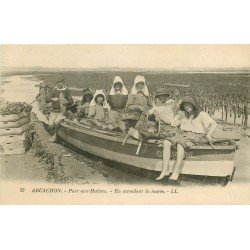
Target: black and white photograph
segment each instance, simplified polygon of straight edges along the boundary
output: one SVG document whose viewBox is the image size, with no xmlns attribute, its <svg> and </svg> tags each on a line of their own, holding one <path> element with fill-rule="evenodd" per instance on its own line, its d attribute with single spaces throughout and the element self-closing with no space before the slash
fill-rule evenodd
<svg viewBox="0 0 250 250">
<path fill-rule="evenodd" d="M 73 203 L 100 204 L 127 204 L 188 204 L 186 197 L 191 203 L 200 204 L 241 204 L 249 203 L 250 160 L 248 154 L 250 146 L 249 141 L 250 132 L 249 128 L 250 46 L 246 45 L 1 45 L 2 61 L 0 119 L 0 147 L 2 198 L 1 202 L 12 203 L 33 203 L 38 195 L 40 203 L 67 203 L 67 196 Z M 18 198 L 13 201 L 12 196 L 6 194 L 15 192 Z M 52 201 L 43 195 L 58 197 Z"/>
</svg>

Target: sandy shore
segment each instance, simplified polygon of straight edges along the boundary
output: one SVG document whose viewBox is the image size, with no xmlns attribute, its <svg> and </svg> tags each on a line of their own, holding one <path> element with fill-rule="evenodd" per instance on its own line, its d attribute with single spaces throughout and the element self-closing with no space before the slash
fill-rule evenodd
<svg viewBox="0 0 250 250">
<path fill-rule="evenodd" d="M 138 183 L 145 184 L 154 183 L 158 185 L 151 176 L 151 174 L 138 169 L 134 169 L 124 166 L 114 165 L 114 163 L 109 162 L 109 166 L 105 165 L 102 160 L 90 155 L 86 156 L 79 152 L 79 153 L 58 143 L 52 143 L 48 141 L 51 136 L 45 129 L 42 123 L 36 120 L 33 124 L 34 124 L 36 132 L 42 140 L 48 150 L 55 154 L 63 154 L 62 161 L 62 167 L 63 175 L 58 179 L 51 179 L 46 170 L 46 162 L 35 156 L 32 148 L 22 155 L 16 155 L 2 156 L 0 157 L 1 171 L 1 178 L 5 180 L 18 180 L 22 181 L 29 180 L 42 182 L 46 182 L 84 184 L 134 184 Z"/>
</svg>

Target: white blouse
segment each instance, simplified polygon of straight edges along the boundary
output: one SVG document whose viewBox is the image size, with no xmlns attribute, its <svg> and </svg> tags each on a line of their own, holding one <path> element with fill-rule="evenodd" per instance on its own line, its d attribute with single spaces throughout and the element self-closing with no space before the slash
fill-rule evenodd
<svg viewBox="0 0 250 250">
<path fill-rule="evenodd" d="M 153 114 L 154 110 L 155 111 L 159 114 L 160 118 L 160 119 L 164 119 L 165 121 L 169 120 L 169 123 L 170 125 L 176 115 L 177 105 L 175 101 L 170 99 L 171 100 L 169 100 L 162 104 L 158 105 L 154 107 L 149 111 L 149 115 Z"/>
<path fill-rule="evenodd" d="M 188 118 L 185 116 L 184 111 L 181 115 L 180 120 L 181 118 L 180 129 L 184 131 L 188 131 L 196 133 L 207 134 L 208 130 L 209 130 L 210 126 L 214 121 L 209 115 L 209 114 L 203 111 L 201 111 L 198 116 L 194 119 L 192 117 Z"/>
</svg>

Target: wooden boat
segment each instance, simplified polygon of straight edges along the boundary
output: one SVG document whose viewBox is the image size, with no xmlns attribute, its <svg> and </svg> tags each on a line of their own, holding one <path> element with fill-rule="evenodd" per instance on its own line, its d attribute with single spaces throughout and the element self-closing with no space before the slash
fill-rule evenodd
<svg viewBox="0 0 250 250">
<path fill-rule="evenodd" d="M 81 150 L 100 157 L 113 161 L 152 171 L 162 171 L 162 141 L 151 140 L 142 143 L 139 153 L 136 154 L 140 141 L 129 137 L 124 145 L 122 145 L 124 140 L 125 135 L 123 133 L 106 131 L 93 128 L 80 124 L 75 123 L 70 120 L 64 120 L 61 124 L 58 135 L 62 140 L 75 147 Z M 214 144 L 214 148 L 209 145 L 201 145 L 193 146 L 186 152 L 185 159 L 181 172 L 182 175 L 221 177 L 223 180 L 223 184 L 226 185 L 228 181 L 232 181 L 235 169 L 234 161 L 235 157 L 235 152 L 238 147 L 235 141 L 231 141 L 228 143 L 218 143 Z M 176 152 L 173 151 L 170 163 L 170 169 L 172 170 L 174 161 L 176 157 Z"/>
<path fill-rule="evenodd" d="M 66 119 L 61 123 L 58 135 L 60 139 L 73 146 L 85 152 L 116 162 L 132 166 L 143 169 L 162 172 L 162 164 L 163 150 L 162 141 L 150 140 L 143 142 L 138 153 L 138 147 L 140 143 L 137 139 L 129 138 L 123 146 L 123 142 L 126 135 L 122 133 L 102 130 L 94 128 Z M 236 167 L 234 163 L 235 157 L 235 153 L 238 148 L 238 146 L 235 141 L 215 143 L 213 148 L 210 144 L 204 145 L 199 145 L 193 146 L 185 152 L 185 159 L 182 167 L 181 174 L 186 175 L 205 177 L 220 177 L 223 185 L 227 185 L 228 181 L 232 181 Z M 172 171 L 174 161 L 176 158 L 176 152 L 172 150 L 172 154 L 170 164 L 170 172 Z M 41 106 L 39 102 L 37 106 Z"/>
</svg>

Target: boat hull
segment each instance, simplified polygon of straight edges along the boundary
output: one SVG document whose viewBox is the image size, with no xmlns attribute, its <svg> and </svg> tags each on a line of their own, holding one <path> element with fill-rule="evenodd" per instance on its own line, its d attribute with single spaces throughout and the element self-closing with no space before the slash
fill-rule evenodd
<svg viewBox="0 0 250 250">
<path fill-rule="evenodd" d="M 139 144 L 138 140 L 128 139 L 125 145 L 122 145 L 125 135 L 118 133 L 104 132 L 78 125 L 77 125 L 69 121 L 62 123 L 58 134 L 61 139 L 77 148 L 81 149 L 81 150 L 109 160 L 149 170 L 158 171 L 162 171 L 162 147 L 161 143 L 143 143 L 137 156 L 136 152 Z M 202 146 L 195 146 L 186 151 L 184 163 L 180 174 L 191 175 L 225 177 L 232 180 L 235 167 L 234 162 L 235 152 L 236 146 L 219 145 L 214 149 L 208 145 Z M 176 152 L 173 150 L 170 163 L 170 171 L 172 171 L 174 161 L 176 157 Z"/>
</svg>

